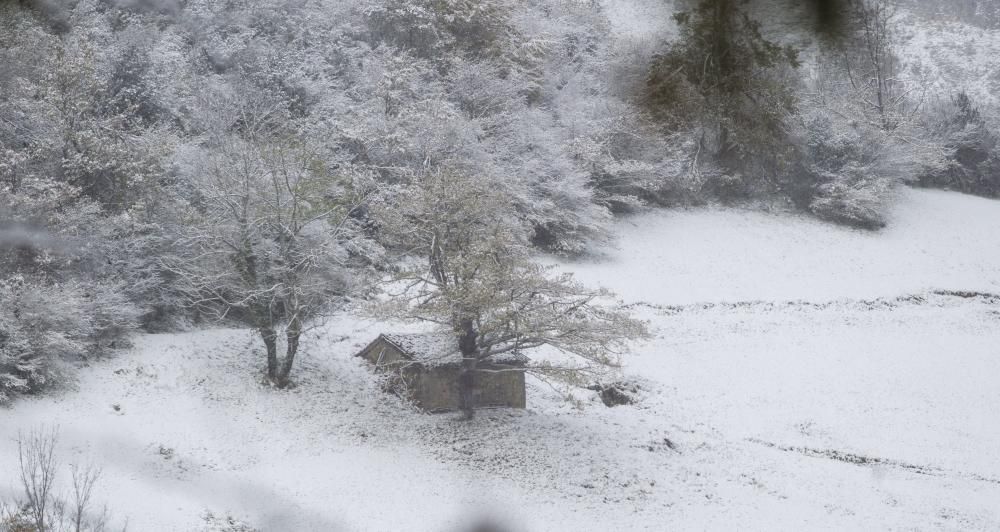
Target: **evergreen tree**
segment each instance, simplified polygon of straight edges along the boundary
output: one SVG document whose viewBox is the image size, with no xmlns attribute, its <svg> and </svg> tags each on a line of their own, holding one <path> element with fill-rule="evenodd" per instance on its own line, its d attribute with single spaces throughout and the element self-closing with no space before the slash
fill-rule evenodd
<svg viewBox="0 0 1000 532">
<path fill-rule="evenodd" d="M 740 172 L 753 177 L 774 173 L 785 165 L 788 154 L 784 128 L 786 116 L 794 110 L 796 100 L 791 79 L 783 75 L 787 69 L 799 66 L 796 49 L 767 40 L 762 34 L 759 22 L 751 19 L 745 8 L 746 0 L 699 0 L 692 8 L 673 15 L 680 28 L 680 38 L 664 53 L 655 56 L 647 80 L 646 104 L 672 127 L 694 125 L 700 137 L 700 147 L 715 156 L 727 170 Z"/>
</svg>

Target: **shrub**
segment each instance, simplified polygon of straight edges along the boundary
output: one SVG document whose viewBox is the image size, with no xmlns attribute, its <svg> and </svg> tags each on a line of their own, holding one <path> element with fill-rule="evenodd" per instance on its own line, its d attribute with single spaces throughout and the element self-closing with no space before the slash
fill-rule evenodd
<svg viewBox="0 0 1000 532">
<path fill-rule="evenodd" d="M 866 122 L 849 120 L 825 107 L 817 107 L 803 116 L 795 134 L 800 169 L 783 183 L 783 189 L 796 205 L 825 220 L 865 229 L 877 229 L 885 226 L 884 209 L 889 204 L 890 193 L 896 185 L 907 180 L 908 175 L 934 164 L 935 146 L 916 142 L 902 143 L 896 136 Z"/>
<path fill-rule="evenodd" d="M 1000 143 L 995 133 L 991 131 L 973 100 L 963 90 L 946 102 L 938 102 L 929 113 L 929 128 L 944 144 L 949 154 L 947 166 L 920 175 L 919 183 L 924 186 L 943 188 L 991 197 L 1000 197 Z"/>
<path fill-rule="evenodd" d="M 599 383 L 588 386 L 588 389 L 598 392 L 598 395 L 604 405 L 610 407 L 634 404 L 639 400 L 640 387 L 635 382 L 618 381 L 607 384 L 603 384 Z"/>
<path fill-rule="evenodd" d="M 0 532 L 37 532 L 37 529 L 31 520 L 28 514 L 28 509 L 23 507 L 8 508 L 4 505 L 0 503 Z"/>
<path fill-rule="evenodd" d="M 123 346 L 134 327 L 138 312 L 116 288 L 81 282 L 55 283 L 14 276 L 0 280 L 0 404 L 8 403 L 18 395 L 36 393 L 58 382 L 68 364 L 74 361 L 102 354 L 111 349 Z"/>
<path fill-rule="evenodd" d="M 818 187 L 815 195 L 809 205 L 810 212 L 823 219 L 863 229 L 878 229 L 885 226 L 883 210 L 886 203 L 887 191 L 884 184 L 877 179 L 868 179 L 856 174 L 853 168 L 844 174 Z"/>
</svg>

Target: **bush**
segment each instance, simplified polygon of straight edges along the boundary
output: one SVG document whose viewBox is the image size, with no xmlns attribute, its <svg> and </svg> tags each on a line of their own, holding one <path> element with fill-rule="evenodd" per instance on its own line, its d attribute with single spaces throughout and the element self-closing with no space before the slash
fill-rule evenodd
<svg viewBox="0 0 1000 532">
<path fill-rule="evenodd" d="M 54 380 L 61 362 L 102 353 L 121 346 L 134 327 L 139 314 L 136 303 L 155 308 L 172 305 L 164 280 L 154 277 L 156 258 L 165 252 L 143 242 L 128 214 L 106 216 L 97 203 L 80 195 L 79 189 L 33 177 L 23 180 L 17 189 L 0 187 L 0 281 L 0 401 L 5 402 L 15 389 L 20 393 L 39 391 Z"/>
<path fill-rule="evenodd" d="M 177 256 L 177 235 L 170 223 L 137 223 L 119 216 L 115 224 L 116 230 L 103 244 L 106 250 L 103 254 L 110 271 L 110 276 L 121 280 L 122 293 L 128 301 L 138 306 L 141 313 L 137 320 L 145 332 L 164 332 L 182 330 L 188 327 L 195 314 L 179 290 L 177 276 L 164 267 L 164 262 Z"/>
<path fill-rule="evenodd" d="M 929 127 L 941 140 L 948 151 L 948 164 L 942 168 L 922 174 L 918 182 L 924 186 L 950 189 L 990 197 L 1000 197 L 1000 142 L 995 134 L 988 127 L 978 108 L 966 92 L 960 92 L 946 102 L 939 102 L 930 112 Z"/>
<path fill-rule="evenodd" d="M 603 384 L 599 383 L 589 386 L 588 389 L 598 392 L 598 395 L 605 406 L 611 407 L 634 404 L 639 400 L 640 387 L 634 382 L 617 381 L 609 384 Z"/>
<path fill-rule="evenodd" d="M 885 205 L 886 191 L 877 180 L 867 180 L 859 177 L 855 179 L 840 178 L 817 187 L 817 192 L 809 206 L 810 212 L 823 219 L 850 226 L 865 229 L 878 229 L 886 226 L 882 211 Z"/>
<path fill-rule="evenodd" d="M 878 229 L 885 226 L 884 210 L 893 187 L 905 180 L 912 168 L 925 168 L 931 159 L 926 153 L 934 151 L 910 144 L 902 145 L 891 135 L 868 123 L 848 119 L 823 107 L 816 107 L 802 117 L 795 136 L 800 167 L 797 173 L 783 183 L 784 190 L 796 205 L 825 220 L 863 229 Z"/>
<path fill-rule="evenodd" d="M 124 346 L 128 335 L 134 328 L 138 312 L 115 287 L 80 282 L 64 283 L 48 283 L 35 279 L 14 276 L 0 281 L 0 404 L 8 403 L 19 395 L 36 393 L 58 382 L 68 364 L 74 361 L 102 354 L 112 349 Z"/>
</svg>

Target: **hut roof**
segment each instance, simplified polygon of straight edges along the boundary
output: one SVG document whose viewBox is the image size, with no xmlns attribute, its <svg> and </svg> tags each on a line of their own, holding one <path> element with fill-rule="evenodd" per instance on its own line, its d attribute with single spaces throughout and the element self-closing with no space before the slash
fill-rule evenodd
<svg viewBox="0 0 1000 532">
<path fill-rule="evenodd" d="M 460 364 L 462 360 L 462 356 L 457 344 L 456 338 L 453 334 L 445 332 L 433 332 L 431 333 L 423 333 L 401 334 L 393 333 L 381 334 L 380 337 L 400 350 L 407 357 L 422 364 L 429 366 Z M 490 356 L 482 361 L 490 363 L 522 366 L 528 362 L 528 357 L 518 352 L 509 352 Z"/>
</svg>

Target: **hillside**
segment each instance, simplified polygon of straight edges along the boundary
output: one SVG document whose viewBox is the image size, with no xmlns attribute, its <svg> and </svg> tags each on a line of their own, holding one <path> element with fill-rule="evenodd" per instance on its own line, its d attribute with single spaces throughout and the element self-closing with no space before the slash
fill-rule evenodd
<svg viewBox="0 0 1000 532">
<path fill-rule="evenodd" d="M 1000 274 L 993 264 L 1000 253 L 1000 244 L 995 237 L 1000 228 L 995 215 L 996 201 L 943 192 L 903 189 L 886 228 L 876 233 L 835 227 L 804 216 L 723 208 L 678 210 L 622 219 L 617 226 L 621 239 L 616 247 L 604 251 L 607 257 L 574 266 L 577 277 L 588 283 L 606 285 L 628 301 L 670 305 L 707 302 L 786 301 L 820 302 L 849 299 L 891 298 L 940 290 L 958 290 L 1000 293 Z M 659 279 L 650 286 L 649 279 Z"/>
<path fill-rule="evenodd" d="M 946 94 L 957 89 L 968 91 L 982 106 L 995 125 L 1000 123 L 1000 54 L 1000 29 L 986 29 L 957 21 L 936 19 L 918 14 L 904 12 L 900 24 L 903 45 L 901 53 L 909 67 L 924 77 L 931 94 Z"/>
<path fill-rule="evenodd" d="M 452 415 L 422 415 L 379 391 L 368 369 L 351 355 L 386 326 L 343 313 L 307 338 L 297 387 L 281 392 L 258 385 L 258 345 L 247 330 L 222 330 L 140 336 L 129 352 L 82 369 L 77 390 L 24 401 L 0 413 L 0 471 L 16 468 L 15 436 L 42 420 L 60 426 L 63 462 L 91 460 L 105 468 L 99 498 L 136 531 L 198 530 L 205 512 L 234 516 L 264 530 L 452 530 L 486 514 L 516 530 L 806 529 L 989 530 L 1000 526 L 995 502 L 1000 494 L 1000 424 L 992 409 L 1000 399 L 994 376 L 1000 374 L 998 296 L 1000 249 L 990 238 L 1000 227 L 1000 203 L 947 193 L 914 191 L 904 194 L 884 235 L 835 228 L 812 220 L 731 209 L 647 213 L 618 224 L 619 246 L 599 262 L 567 264 L 584 280 L 611 285 L 652 322 L 656 335 L 626 359 L 626 374 L 640 376 L 640 403 L 607 409 L 592 394 L 579 394 L 576 408 L 540 381 L 531 381 L 526 412 L 485 411 L 470 424 Z"/>
<path fill-rule="evenodd" d="M 734 530 L 1000 530 L 1000 356 L 1000 2 L 987 0 L 251 0 L 0 0 L 0 532 L 137 530 L 141 532 Z M 381 333 L 436 333 L 367 351 L 379 370 L 355 355 Z M 49 455 L 59 461 L 54 497 L 39 497 L 30 477 L 44 485 Z M 69 512 L 73 490 L 79 503 L 96 480 L 90 512 Z M 416 407 L 431 404 L 457 410 L 432 416 Z M 113 526 L 99 525 L 105 504 Z"/>
</svg>

